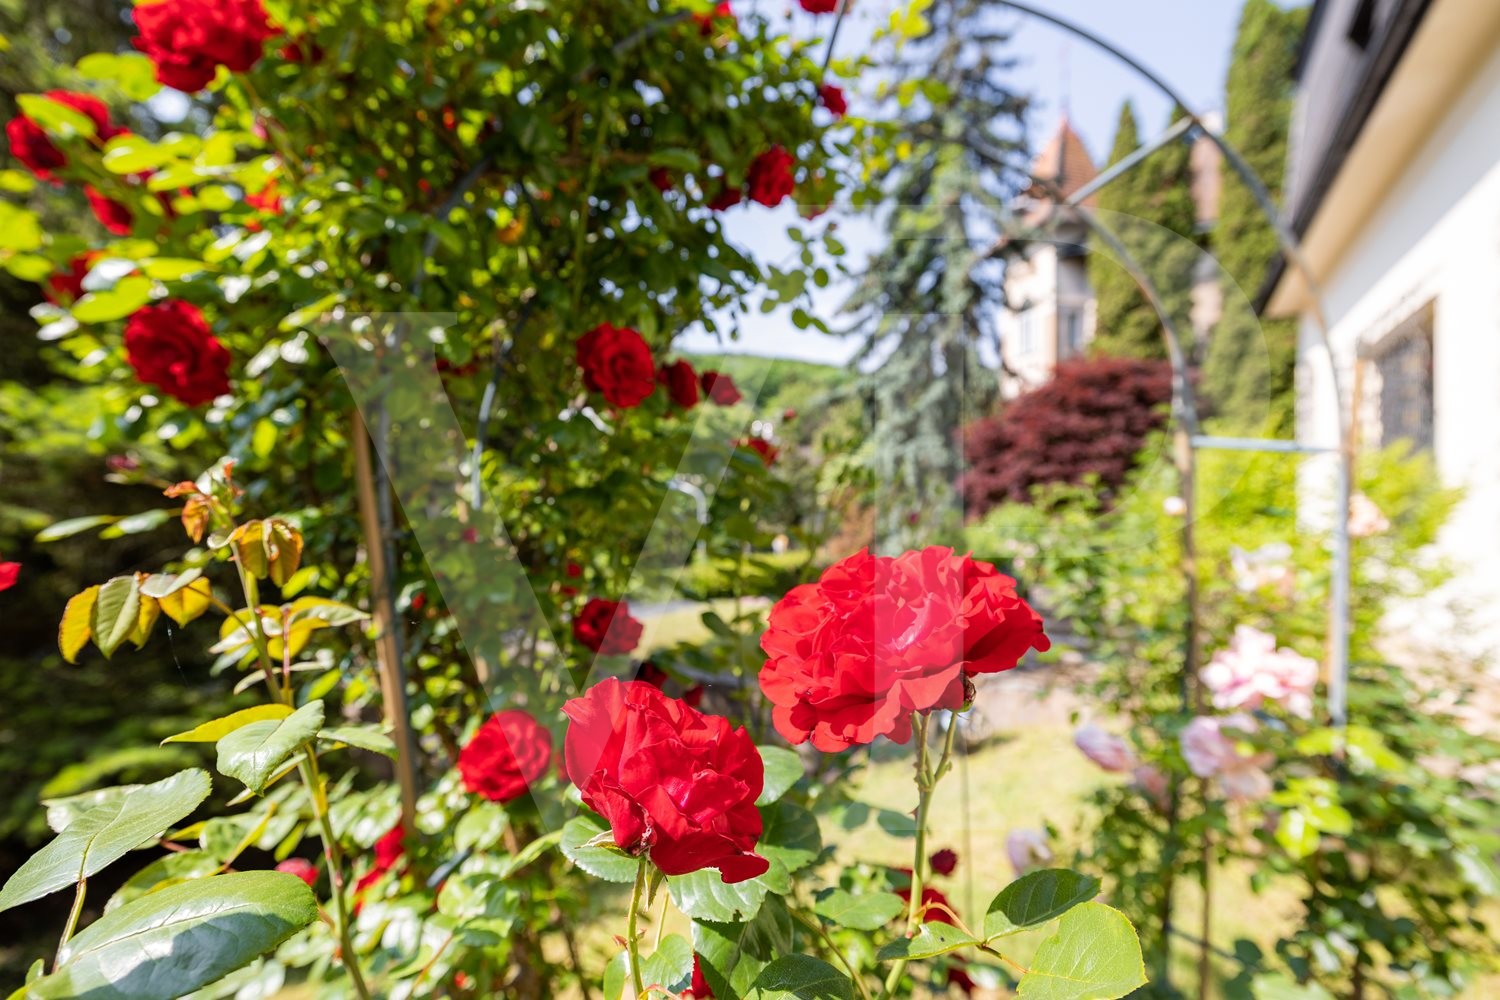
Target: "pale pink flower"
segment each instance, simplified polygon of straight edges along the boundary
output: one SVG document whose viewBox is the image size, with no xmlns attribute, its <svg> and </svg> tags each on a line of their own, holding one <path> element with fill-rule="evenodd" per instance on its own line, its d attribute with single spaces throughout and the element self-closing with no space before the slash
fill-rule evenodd
<svg viewBox="0 0 1500 1000">
<path fill-rule="evenodd" d="M 1118 772 L 1130 770 L 1137 762 L 1135 756 L 1124 739 L 1108 732 L 1093 724 L 1087 724 L 1075 730 L 1074 743 L 1083 754 L 1105 771 Z"/>
<path fill-rule="evenodd" d="M 1006 837 L 1006 850 L 1011 864 L 1017 875 L 1023 874 L 1030 869 L 1044 867 L 1052 862 L 1054 856 L 1044 831 L 1032 828 L 1011 830 Z"/>
<path fill-rule="evenodd" d="M 1228 648 L 1218 651 L 1200 673 L 1201 679 L 1213 694 L 1213 705 L 1220 710 L 1257 709 L 1267 700 L 1276 702 L 1298 717 L 1309 718 L 1312 711 L 1312 695 L 1319 673 L 1318 663 L 1287 648 L 1277 648 L 1275 637 L 1243 624 L 1237 628 Z"/>
<path fill-rule="evenodd" d="M 1133 773 L 1134 783 L 1158 809 L 1165 809 L 1169 802 L 1169 781 L 1165 774 L 1153 766 L 1144 764 L 1135 768 Z"/>
<path fill-rule="evenodd" d="M 1265 589 L 1275 590 L 1285 595 L 1290 595 L 1294 581 L 1294 572 L 1290 562 L 1292 554 L 1292 547 L 1284 542 L 1273 542 L 1251 551 L 1247 551 L 1236 547 L 1231 547 L 1231 565 L 1238 589 L 1246 593 L 1253 593 Z"/>
<path fill-rule="evenodd" d="M 1181 735 L 1181 750 L 1190 770 L 1200 778 L 1217 777 L 1226 797 L 1236 801 L 1260 800 L 1270 794 L 1273 784 L 1263 769 L 1272 759 L 1270 754 L 1243 754 L 1225 730 L 1253 733 L 1257 727 L 1254 719 L 1243 713 L 1222 717 L 1198 716 L 1186 726 Z"/>
<path fill-rule="evenodd" d="M 1368 497 L 1361 493 L 1355 493 L 1350 497 L 1348 529 L 1351 536 L 1362 538 L 1384 533 L 1391 528 L 1390 522 L 1377 505 Z"/>
</svg>

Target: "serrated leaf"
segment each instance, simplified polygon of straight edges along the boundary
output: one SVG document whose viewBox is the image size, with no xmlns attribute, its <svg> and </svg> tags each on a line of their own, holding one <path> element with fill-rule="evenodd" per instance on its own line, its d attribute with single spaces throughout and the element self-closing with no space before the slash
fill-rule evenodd
<svg viewBox="0 0 1500 1000">
<path fill-rule="evenodd" d="M 763 830 L 757 842 L 756 851 L 763 856 L 784 866 L 788 873 L 795 872 L 814 861 L 823 848 L 817 819 L 808 810 L 789 802 L 780 802 L 762 810 Z"/>
<path fill-rule="evenodd" d="M 723 922 L 741 922 L 753 918 L 759 911 L 774 881 L 790 889 L 790 879 L 782 868 L 777 874 L 777 865 L 773 862 L 771 871 L 757 878 L 726 885 L 717 869 L 705 869 L 685 875 L 667 877 L 667 884 L 673 902 L 681 912 L 693 919 Z"/>
<path fill-rule="evenodd" d="M 793 951 L 793 925 L 791 915 L 778 897 L 768 896 L 754 918 L 745 922 L 726 923 L 700 920 L 693 923 L 693 945 L 699 959 L 699 968 L 715 996 L 724 1000 L 736 1000 L 749 990 L 763 969 L 779 957 Z"/>
<path fill-rule="evenodd" d="M 292 714 L 292 708 L 281 704 L 267 704 L 244 709 L 200 725 L 191 730 L 172 735 L 161 741 L 164 744 L 177 742 L 196 743 L 216 743 L 224 737 L 244 726 L 254 722 L 283 719 Z"/>
<path fill-rule="evenodd" d="M 916 934 L 910 938 L 902 937 L 883 946 L 879 951 L 877 957 L 879 961 L 889 961 L 897 959 L 920 959 L 929 958 L 977 945 L 982 942 L 956 927 L 943 922 L 928 922 L 920 925 Z"/>
<path fill-rule="evenodd" d="M 301 748 L 315 737 L 324 719 L 323 702 L 315 699 L 282 719 L 253 722 L 239 728 L 220 739 L 217 744 L 217 767 L 220 772 L 241 781 L 252 791 L 260 793 Z"/>
<path fill-rule="evenodd" d="M 92 619 L 94 607 L 101 588 L 96 584 L 69 599 L 60 622 L 58 640 L 59 648 L 66 662 L 73 663 L 92 635 Z"/>
<path fill-rule="evenodd" d="M 91 876 L 129 852 L 150 842 L 191 812 L 207 797 L 211 784 L 208 773 L 196 767 L 134 790 L 116 799 L 106 801 L 74 818 L 61 833 L 24 863 L 0 889 L 0 911 L 40 898 Z"/>
<path fill-rule="evenodd" d="M 611 847 L 595 846 L 596 839 L 607 832 L 601 823 L 592 816 L 578 816 L 568 821 L 564 827 L 559 850 L 580 869 L 598 878 L 617 883 L 631 883 L 635 881 L 640 862 Z"/>
<path fill-rule="evenodd" d="M 1040 945 L 1027 972 L 1020 981 L 1017 994 L 1023 1000 L 1116 1000 L 1129 994 L 1147 982 L 1140 945 L 1133 927 L 1122 913 L 1101 903 L 1086 902 L 1065 913 L 1059 922 L 1057 932 Z"/>
<path fill-rule="evenodd" d="M 744 1000 L 852 1000 L 853 984 L 842 972 L 826 962 L 807 955 L 787 955 L 774 961 L 763 970 L 751 988 L 745 995 Z"/>
<path fill-rule="evenodd" d="M 798 754 L 788 748 L 773 747 L 756 747 L 764 764 L 764 782 L 762 791 L 755 804 L 759 806 L 765 806 L 775 802 L 783 796 L 804 774 L 803 764 Z"/>
<path fill-rule="evenodd" d="M 869 892 L 856 895 L 842 889 L 833 889 L 818 899 L 814 906 L 814 913 L 840 926 L 863 931 L 875 931 L 887 925 L 907 908 L 907 903 L 894 893 L 882 892 Z"/>
<path fill-rule="evenodd" d="M 90 627 L 95 644 L 107 658 L 134 632 L 139 623 L 140 607 L 139 583 L 134 575 L 113 578 L 100 587 L 92 607 Z"/>
<path fill-rule="evenodd" d="M 1014 881 L 998 894 L 992 902 L 985 917 L 984 932 L 986 941 L 1052 920 L 1075 906 L 1094 898 L 1100 890 L 1099 879 L 1066 869 L 1044 869 L 1027 873 Z"/>
<path fill-rule="evenodd" d="M 40 1000 L 88 996 L 112 1000 L 158 1000 L 192 993 L 277 947 L 317 917 L 317 902 L 310 888 L 295 876 L 286 873 L 257 871 L 224 874 L 171 886 L 119 907 L 83 930 L 59 950 L 57 971 L 31 985 L 26 996 Z"/>
</svg>

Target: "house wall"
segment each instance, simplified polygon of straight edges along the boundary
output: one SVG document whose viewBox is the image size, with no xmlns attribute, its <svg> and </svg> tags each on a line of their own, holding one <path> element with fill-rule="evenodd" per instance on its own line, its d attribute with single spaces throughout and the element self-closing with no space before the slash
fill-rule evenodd
<svg viewBox="0 0 1500 1000">
<path fill-rule="evenodd" d="M 1323 290 L 1332 346 L 1347 401 L 1354 384 L 1354 357 L 1377 346 L 1381 339 L 1430 303 L 1433 310 L 1434 457 L 1443 483 L 1465 489 L 1465 499 L 1444 530 L 1439 548 L 1465 570 L 1456 592 L 1464 599 L 1489 607 L 1478 621 L 1498 621 L 1492 610 L 1500 604 L 1500 126 L 1500 51 L 1498 47 L 1447 106 L 1449 110 L 1383 200 L 1373 206 L 1351 247 L 1324 278 Z M 1337 441 L 1336 410 L 1327 375 L 1317 362 L 1317 327 L 1304 312 L 1299 347 L 1299 437 L 1306 442 L 1329 445 Z M 1328 468 L 1313 461 L 1304 470 L 1309 513 L 1327 516 Z M 1500 638 L 1500 633 L 1474 637 L 1485 646 Z M 1360 413 L 1368 426 L 1373 410 L 1368 400 Z"/>
</svg>

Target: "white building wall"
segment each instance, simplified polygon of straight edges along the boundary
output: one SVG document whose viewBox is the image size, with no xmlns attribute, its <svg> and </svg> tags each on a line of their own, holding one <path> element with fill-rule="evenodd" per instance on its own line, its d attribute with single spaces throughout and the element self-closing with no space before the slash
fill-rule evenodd
<svg viewBox="0 0 1500 1000">
<path fill-rule="evenodd" d="M 1353 358 L 1360 347 L 1368 348 L 1430 301 L 1433 305 L 1434 457 L 1444 483 L 1465 489 L 1465 499 L 1444 531 L 1439 548 L 1465 570 L 1458 592 L 1474 603 L 1490 605 L 1482 620 L 1497 621 L 1492 609 L 1500 606 L 1500 53 L 1494 53 L 1387 196 L 1375 206 L 1353 246 L 1323 283 L 1324 301 L 1346 401 L 1352 388 Z M 1299 438 L 1309 443 L 1332 444 L 1338 439 L 1329 381 L 1315 360 L 1316 326 L 1305 316 L 1299 344 Z M 1315 468 L 1309 468 L 1307 486 L 1313 499 L 1327 483 Z"/>
</svg>

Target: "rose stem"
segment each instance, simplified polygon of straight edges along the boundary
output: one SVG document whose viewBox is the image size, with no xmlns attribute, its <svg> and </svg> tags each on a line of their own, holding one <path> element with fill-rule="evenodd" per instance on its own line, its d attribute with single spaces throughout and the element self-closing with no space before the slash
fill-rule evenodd
<svg viewBox="0 0 1500 1000">
<path fill-rule="evenodd" d="M 642 972 L 637 937 L 637 920 L 646 879 L 647 862 L 643 859 L 639 864 L 627 918 L 627 949 L 635 996 L 640 997 L 644 991 Z"/>
</svg>

